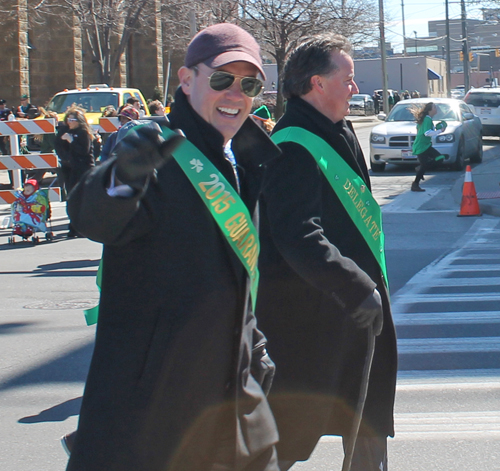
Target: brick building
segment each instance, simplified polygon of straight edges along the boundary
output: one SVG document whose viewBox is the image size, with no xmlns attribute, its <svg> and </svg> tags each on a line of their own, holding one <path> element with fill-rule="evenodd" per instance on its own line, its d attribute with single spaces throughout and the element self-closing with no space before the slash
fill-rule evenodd
<svg viewBox="0 0 500 471">
<path fill-rule="evenodd" d="M 88 44 L 77 19 L 66 21 L 56 16 L 46 16 L 36 22 L 29 9 L 41 0 L 0 0 L 0 21 L 2 32 L 0 43 L 0 98 L 6 98 L 9 107 L 19 104 L 20 96 L 26 94 L 30 96 L 30 101 L 37 105 L 43 105 L 57 92 L 67 88 L 81 88 L 98 82 L 95 64 L 93 64 Z M 156 27 L 132 36 L 122 57 L 120 66 L 111 81 L 110 86 L 127 86 L 141 89 L 146 98 L 151 97 L 156 86 L 164 91 L 164 76 L 167 66 L 162 57 L 167 56 L 163 39 L 161 19 L 161 15 L 155 15 Z M 159 12 L 161 0 L 152 0 L 151 8 Z M 175 73 L 170 83 L 169 93 L 173 92 L 177 83 Z M 171 70 L 176 71 L 180 65 L 180 60 L 174 58 Z"/>
</svg>

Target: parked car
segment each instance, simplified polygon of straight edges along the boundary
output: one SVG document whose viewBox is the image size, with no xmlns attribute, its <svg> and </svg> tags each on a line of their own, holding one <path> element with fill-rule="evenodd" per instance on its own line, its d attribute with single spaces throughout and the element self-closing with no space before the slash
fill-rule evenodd
<svg viewBox="0 0 500 471">
<path fill-rule="evenodd" d="M 375 109 L 374 102 L 371 96 L 367 94 L 354 94 L 349 101 L 350 115 L 364 115 L 366 116 L 375 114 Z"/>
<path fill-rule="evenodd" d="M 500 88 L 476 88 L 470 90 L 465 96 L 464 101 L 473 109 L 474 113 L 478 115 L 482 123 L 484 135 L 493 136 L 500 136 Z"/>
<path fill-rule="evenodd" d="M 457 89 L 452 89 L 450 93 L 451 94 L 451 98 L 460 99 L 458 100 L 463 100 L 465 93 L 464 89 L 460 89 L 456 88 Z"/>
<path fill-rule="evenodd" d="M 378 125 L 373 128 L 370 137 L 370 156 L 371 168 L 373 172 L 383 172 L 387 163 L 399 165 L 414 165 L 418 163 L 417 156 L 412 154 L 412 145 L 417 132 L 417 128 L 414 116 L 410 113 L 411 107 L 420 106 L 431 101 L 436 104 L 438 111 L 434 118 L 435 123 L 442 120 L 447 122 L 446 132 L 432 138 L 432 145 L 445 157 L 441 165 L 449 166 L 457 170 L 463 170 L 466 158 L 475 164 L 482 161 L 483 154 L 482 141 L 482 125 L 480 120 L 464 101 L 448 98 L 419 98 L 401 101 L 395 105 L 383 124 Z M 382 120 L 386 116 L 378 115 Z"/>
</svg>

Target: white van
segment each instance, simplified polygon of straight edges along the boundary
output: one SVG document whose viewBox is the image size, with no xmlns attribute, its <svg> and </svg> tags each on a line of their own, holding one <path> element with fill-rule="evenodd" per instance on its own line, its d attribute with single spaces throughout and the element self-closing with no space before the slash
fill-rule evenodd
<svg viewBox="0 0 500 471">
<path fill-rule="evenodd" d="M 467 93 L 464 100 L 473 110 L 476 115 L 480 118 L 483 126 L 483 135 L 490 136 L 500 136 L 500 88 L 474 88 Z"/>
</svg>

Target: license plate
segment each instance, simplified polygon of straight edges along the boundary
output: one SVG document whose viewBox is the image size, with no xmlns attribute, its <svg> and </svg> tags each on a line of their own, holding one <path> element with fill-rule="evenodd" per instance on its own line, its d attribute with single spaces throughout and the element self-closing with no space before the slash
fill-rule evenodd
<svg viewBox="0 0 500 471">
<path fill-rule="evenodd" d="M 401 152 L 403 160 L 404 159 L 415 159 L 418 157 L 412 154 L 412 150 L 402 150 Z"/>
<path fill-rule="evenodd" d="M 491 109 L 489 108 L 481 108 L 480 110 L 480 114 L 491 114 Z"/>
</svg>

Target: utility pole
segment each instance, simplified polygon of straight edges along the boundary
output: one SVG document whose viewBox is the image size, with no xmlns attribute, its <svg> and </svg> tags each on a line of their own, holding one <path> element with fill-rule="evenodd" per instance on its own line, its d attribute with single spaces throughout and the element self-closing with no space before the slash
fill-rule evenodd
<svg viewBox="0 0 500 471">
<path fill-rule="evenodd" d="M 406 47 L 405 40 L 406 36 L 405 31 L 405 26 L 404 7 L 404 2 L 405 1 L 401 0 L 402 16 L 402 23 L 403 41 L 403 56 L 407 57 L 406 56 Z"/>
<path fill-rule="evenodd" d="M 190 36 L 193 37 L 197 32 L 196 17 L 196 13 L 194 9 L 190 9 L 189 12 L 189 20 L 190 32 Z"/>
<path fill-rule="evenodd" d="M 450 35 L 449 12 L 449 5 L 448 0 L 445 0 L 446 22 L 445 21 L 446 29 L 446 72 L 447 92 L 447 96 L 451 98 L 451 62 L 450 39 Z"/>
<path fill-rule="evenodd" d="M 461 0 L 461 10 L 462 32 L 462 42 L 463 60 L 464 82 L 465 92 L 467 93 L 470 87 L 469 74 L 469 60 L 467 34 L 466 12 L 465 5 L 465 0 Z"/>
<path fill-rule="evenodd" d="M 388 115 L 389 111 L 388 93 L 387 89 L 388 87 L 386 60 L 385 37 L 384 14 L 383 4 L 383 0 L 379 0 L 379 18 L 380 40 L 381 59 L 382 65 L 382 71 L 383 105 L 383 109 L 386 115 Z"/>
</svg>

